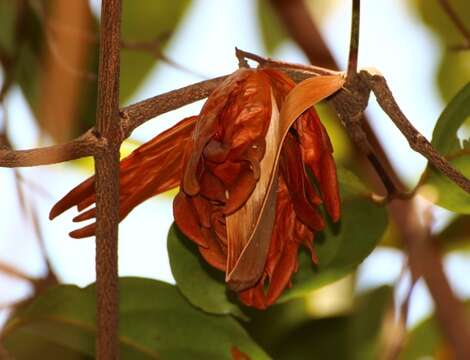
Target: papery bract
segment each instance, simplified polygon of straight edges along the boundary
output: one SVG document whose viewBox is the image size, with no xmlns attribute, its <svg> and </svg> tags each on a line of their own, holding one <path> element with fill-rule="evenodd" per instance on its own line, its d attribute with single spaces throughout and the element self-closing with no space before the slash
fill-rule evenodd
<svg viewBox="0 0 470 360">
<path fill-rule="evenodd" d="M 138 204 L 150 197 L 177 186 L 181 186 L 173 205 L 175 221 L 183 233 L 197 245 L 203 258 L 214 267 L 225 272 L 228 286 L 239 294 L 242 303 L 259 308 L 264 308 L 275 302 L 289 283 L 292 275 L 298 268 L 297 252 L 301 245 L 307 246 L 316 262 L 313 244 L 314 232 L 324 228 L 325 223 L 317 208 L 322 202 L 334 222 L 340 217 L 340 202 L 332 149 L 327 133 L 311 105 L 330 95 L 341 87 L 344 81 L 341 75 L 313 78 L 296 86 L 289 78 L 279 71 L 271 69 L 240 69 L 230 76 L 210 95 L 198 116 L 186 119 L 142 146 L 121 162 L 120 178 L 121 182 L 120 213 L 122 219 Z M 55 205 L 51 212 L 51 219 L 74 205 L 81 211 L 95 202 L 94 181 L 92 177 L 74 189 Z M 92 235 L 95 229 L 92 224 L 71 233 L 72 237 L 84 237 Z M 94 218 L 95 212 L 93 207 L 76 217 L 76 221 Z M 307 173 L 307 168 L 316 180 L 317 187 L 313 185 Z"/>
</svg>

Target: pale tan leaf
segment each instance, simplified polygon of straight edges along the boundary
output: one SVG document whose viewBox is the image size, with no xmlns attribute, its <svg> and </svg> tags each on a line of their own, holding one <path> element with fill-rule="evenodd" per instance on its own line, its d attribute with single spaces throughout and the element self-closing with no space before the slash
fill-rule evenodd
<svg viewBox="0 0 470 360">
<path fill-rule="evenodd" d="M 271 92 L 271 102 L 272 106 L 270 124 L 266 136 L 266 152 L 260 163 L 260 177 L 252 194 L 243 207 L 234 213 L 226 217 L 226 222 L 228 245 L 228 251 L 226 279 L 232 289 L 237 290 L 252 286 L 262 274 L 268 252 L 275 212 L 275 189 L 269 197 L 267 193 L 275 170 L 276 151 L 279 141 L 279 111 L 274 97 Z M 269 201 L 271 211 L 261 218 L 260 214 Z"/>
</svg>

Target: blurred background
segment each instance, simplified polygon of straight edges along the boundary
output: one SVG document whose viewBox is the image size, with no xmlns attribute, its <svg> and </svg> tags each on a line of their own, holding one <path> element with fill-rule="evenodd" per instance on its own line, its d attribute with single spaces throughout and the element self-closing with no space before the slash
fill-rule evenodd
<svg viewBox="0 0 470 360">
<path fill-rule="evenodd" d="M 26 0 L 0 0 L 0 128 L 2 140 L 16 149 L 32 148 L 67 141 L 91 127 L 95 122 L 98 33 L 100 1 Z M 307 58 L 289 37 L 267 0 L 142 0 L 136 1 L 124 0 L 121 78 L 121 105 L 125 105 L 199 81 L 233 72 L 238 67 L 234 52 L 236 46 L 244 50 L 290 62 L 308 63 Z M 10 305 L 32 295 L 50 282 L 58 281 L 83 286 L 95 281 L 93 239 L 73 240 L 66 234 L 75 228 L 70 211 L 52 222 L 48 221 L 48 213 L 53 204 L 72 188 L 93 173 L 92 159 L 83 159 L 64 164 L 26 169 L 0 169 L 0 315 L 6 320 Z M 430 140 L 435 123 L 446 103 L 470 80 L 470 51 L 452 51 L 452 47 L 461 45 L 461 37 L 435 0 L 363 0 L 362 4 L 359 66 L 377 68 L 387 79 L 403 111 L 420 131 Z M 119 266 L 120 276 L 134 275 L 154 278 L 174 283 L 167 256 L 166 237 L 172 221 L 172 193 L 167 193 L 140 205 L 120 225 Z M 404 268 L 405 260 L 391 224 L 381 244 L 362 264 L 356 273 L 313 293 L 307 300 L 312 316 L 320 317 L 344 311 L 351 305 L 353 295 L 381 285 L 396 285 L 395 296 L 398 302 L 405 296 L 411 278 Z M 369 119 L 394 167 L 410 189 L 417 183 L 426 165 L 425 160 L 410 149 L 406 141 L 372 98 L 368 110 Z M 340 68 L 344 69 L 347 61 L 350 25 L 350 0 L 312 0 L 307 2 L 312 16 Z M 470 274 L 469 231 L 464 240 L 445 248 L 445 270 L 456 293 L 463 298 L 470 298 Z M 122 156 L 186 116 L 197 114 L 204 102 L 197 102 L 149 121 L 135 131 L 122 148 Z M 320 111 L 332 138 L 337 161 L 350 169 L 356 167 L 351 144 L 335 118 L 327 108 L 320 106 Z M 432 313 L 433 303 L 424 284 L 419 281 L 411 298 L 408 326 L 412 327 Z M 434 232 L 439 233 L 454 217 L 453 213 L 433 206 L 435 219 Z M 451 1 L 466 21 L 470 22 L 470 3 L 466 0 Z M 469 136 L 470 118 L 457 134 L 462 141 Z M 468 215 L 462 221 L 468 225 Z"/>
</svg>

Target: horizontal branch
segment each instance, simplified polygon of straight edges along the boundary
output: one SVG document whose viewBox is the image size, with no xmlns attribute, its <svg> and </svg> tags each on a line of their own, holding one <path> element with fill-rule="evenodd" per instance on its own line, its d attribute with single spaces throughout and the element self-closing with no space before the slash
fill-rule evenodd
<svg viewBox="0 0 470 360">
<path fill-rule="evenodd" d="M 13 150 L 6 148 L 0 150 L 0 167 L 5 167 L 9 168 L 18 167 L 27 167 L 53 164 L 77 159 L 93 155 L 102 145 L 102 140 L 96 137 L 93 131 L 90 130 L 81 136 L 67 143 L 40 148 L 24 150 Z"/>
<path fill-rule="evenodd" d="M 179 108 L 183 106 L 205 98 L 225 79 L 225 76 L 220 77 L 200 82 L 159 95 L 158 95 L 121 109 L 122 119 L 122 140 L 128 138 L 133 130 L 145 122 L 159 115 Z M 0 167 L 27 167 L 54 164 L 58 163 L 95 155 L 98 150 L 102 149 L 105 140 L 97 137 L 94 129 L 90 129 L 86 133 L 75 139 L 63 144 L 55 145 L 41 148 L 22 150 L 0 149 Z"/>
<path fill-rule="evenodd" d="M 227 76 L 219 77 L 203 81 L 178 89 L 167 92 L 163 94 L 152 97 L 121 109 L 122 125 L 122 131 L 124 138 L 129 137 L 133 130 L 147 121 L 155 117 L 205 98 L 209 96 L 213 91 Z"/>
</svg>

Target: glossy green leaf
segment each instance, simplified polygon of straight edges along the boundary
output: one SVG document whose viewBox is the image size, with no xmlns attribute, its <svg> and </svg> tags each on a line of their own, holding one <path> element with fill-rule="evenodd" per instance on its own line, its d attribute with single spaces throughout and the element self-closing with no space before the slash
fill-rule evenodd
<svg viewBox="0 0 470 360">
<path fill-rule="evenodd" d="M 329 224 L 323 232 L 316 234 L 314 241 L 315 248 L 319 259 L 317 266 L 313 265 L 307 252 L 303 251 L 299 254 L 299 270 L 292 279 L 292 287 L 286 291 L 279 301 L 284 301 L 303 295 L 315 289 L 335 281 L 351 272 L 369 255 L 379 242 L 387 226 L 388 218 L 386 208 L 378 207 L 369 200 L 370 194 L 356 176 L 343 168 L 339 173 L 342 201 L 342 215 L 340 221 L 336 224 Z"/>
<path fill-rule="evenodd" d="M 158 60 L 162 58 L 159 52 L 163 53 L 164 48 L 167 43 L 169 38 L 174 34 L 178 25 L 188 6 L 192 2 L 189 0 L 140 0 L 138 1 L 126 0 L 123 3 L 122 36 L 124 41 L 133 43 L 152 42 L 154 46 L 154 52 L 123 49 L 121 59 L 120 93 L 121 101 L 128 99 L 141 84 Z"/>
<path fill-rule="evenodd" d="M 458 169 L 468 178 L 470 178 L 470 147 L 468 141 L 464 141 L 461 145 L 457 136 L 457 131 L 470 117 L 470 82 L 451 100 L 439 118 L 433 133 L 432 144 L 440 153 L 451 158 L 451 162 L 454 167 Z M 457 213 L 470 214 L 470 195 L 456 185 L 450 180 L 436 171 L 432 167 L 428 166 L 427 170 L 427 175 L 423 184 L 431 186 L 434 191 L 425 191 L 424 195 L 428 197 L 439 205 Z"/>
<path fill-rule="evenodd" d="M 439 358 L 446 359 L 451 359 L 456 358 L 450 353 L 450 349 L 444 340 L 440 327 L 434 315 L 423 321 L 410 332 L 406 341 L 405 346 L 402 352 L 402 360 L 409 360 L 422 359 L 426 358 L 433 359 Z M 466 302 L 466 308 L 467 316 L 470 316 L 470 303 Z M 439 355 L 443 355 L 446 354 L 447 356 L 438 357 Z"/>
<path fill-rule="evenodd" d="M 231 352 L 232 347 L 236 347 L 254 359 L 265 359 L 269 358 L 250 338 L 238 322 L 229 316 L 219 316 L 206 314 L 190 305 L 174 286 L 159 281 L 140 278 L 120 278 L 120 312 L 119 339 L 121 359 L 232 359 Z M 37 358 L 38 354 L 44 359 L 93 359 L 95 343 L 95 285 L 82 289 L 67 284 L 51 289 L 34 301 L 32 305 L 16 314 L 7 324 L 4 333 L 3 343 L 8 352 L 17 360 Z"/>
<path fill-rule="evenodd" d="M 229 294 L 224 282 L 224 274 L 212 268 L 201 259 L 196 245 L 185 237 L 174 224 L 170 229 L 168 236 L 167 243 L 171 269 L 179 289 L 193 305 L 209 313 L 220 314 L 232 314 L 244 319 L 244 315 L 236 304 L 229 300 Z"/>
<path fill-rule="evenodd" d="M 269 2 L 269 0 L 257 0 L 257 7 L 258 19 L 262 38 L 266 49 L 268 53 L 273 54 L 276 49 L 284 42 L 288 40 L 288 38 L 281 22 L 277 15 L 272 8 L 272 6 Z"/>
</svg>

